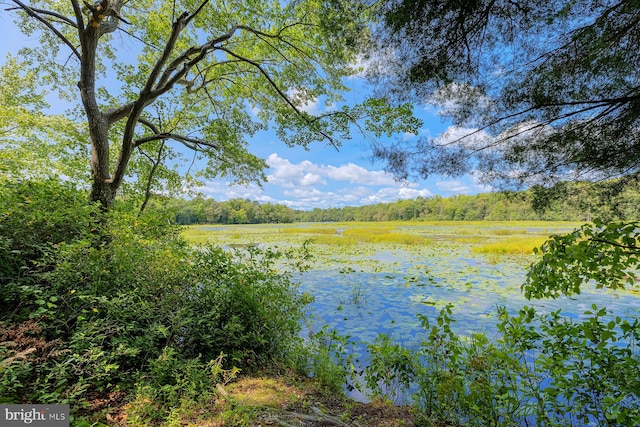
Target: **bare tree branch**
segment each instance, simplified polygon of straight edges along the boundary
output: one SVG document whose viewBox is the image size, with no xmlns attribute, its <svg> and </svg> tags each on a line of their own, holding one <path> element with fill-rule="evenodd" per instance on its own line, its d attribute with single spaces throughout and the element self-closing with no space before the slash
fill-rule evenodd
<svg viewBox="0 0 640 427">
<path fill-rule="evenodd" d="M 84 18 L 82 12 L 81 6 L 79 4 L 77 0 L 71 0 L 76 20 L 76 28 L 78 29 L 79 37 L 81 38 L 83 37 L 84 27 Z"/>
<path fill-rule="evenodd" d="M 163 132 L 154 124 L 150 121 L 144 118 L 139 118 L 138 122 L 150 129 L 153 133 L 153 135 L 148 136 L 137 139 L 134 143 L 134 147 L 139 147 L 144 144 L 152 141 L 172 139 L 177 141 L 192 149 L 196 149 L 200 146 L 202 146 L 218 150 L 221 148 L 218 145 L 198 138 L 194 138 L 170 132 Z"/>
<path fill-rule="evenodd" d="M 230 55 L 251 65 L 257 69 L 269 83 L 269 84 L 297 115 L 302 118 L 308 123 L 314 123 L 317 118 L 310 118 L 308 114 L 302 112 L 282 90 L 275 82 L 267 71 L 257 62 L 248 58 L 246 58 L 224 47 L 220 47 L 219 50 L 226 52 Z M 332 137 L 325 132 L 318 129 L 317 132 L 325 138 L 329 143 L 332 146 L 337 150 L 338 146 Z"/>
<path fill-rule="evenodd" d="M 190 14 L 186 12 L 181 15 L 174 21 L 171 33 L 167 41 L 163 52 L 150 73 L 146 83 L 141 93 L 141 99 L 146 94 L 150 93 L 154 87 L 160 86 L 160 81 L 156 85 L 156 81 L 160 75 L 162 69 L 168 60 L 175 47 L 178 37 L 182 31 L 200 12 L 208 2 L 208 0 L 204 0 L 194 13 Z M 175 68 L 189 56 L 191 49 L 190 49 L 179 57 L 180 61 L 173 60 L 163 75 L 167 75 L 167 72 L 171 73 L 171 68 Z"/>
<path fill-rule="evenodd" d="M 296 114 L 300 116 L 305 116 L 275 82 L 267 71 L 257 62 L 248 58 L 246 58 L 224 47 L 222 47 L 219 49 L 236 58 L 241 60 L 251 65 L 257 69 L 269 83 L 270 85 L 287 104 L 293 109 Z"/>
<path fill-rule="evenodd" d="M 35 8 L 31 7 L 31 10 L 38 14 L 50 16 L 55 18 L 63 23 L 65 23 L 75 28 L 78 28 L 75 22 L 65 16 L 55 12 L 43 9 Z M 11 7 L 4 10 L 10 11 L 15 10 L 19 10 L 24 9 L 21 7 Z"/>
<path fill-rule="evenodd" d="M 591 238 L 590 241 L 598 243 L 601 243 L 627 250 L 626 254 L 631 255 L 640 255 L 640 246 L 630 245 L 626 245 L 616 242 L 608 240 L 596 238 Z"/>
<path fill-rule="evenodd" d="M 149 160 L 152 165 L 151 169 L 149 173 L 145 187 L 144 195 L 144 199 L 139 211 L 139 215 L 143 213 L 150 199 L 151 195 L 151 189 L 153 182 L 153 178 L 157 169 L 160 165 L 163 159 L 162 154 L 165 147 L 165 141 L 163 141 L 158 151 L 156 159 L 153 158 L 140 148 L 138 148 L 141 153 Z"/>
<path fill-rule="evenodd" d="M 134 147 L 139 147 L 146 143 L 154 141 L 171 139 L 179 142 L 191 149 L 196 150 L 201 146 L 217 150 L 221 148 L 217 145 L 208 141 L 196 138 L 189 137 L 182 135 L 169 132 L 160 132 L 160 133 L 137 139 L 134 143 Z"/>
<path fill-rule="evenodd" d="M 48 21 L 41 16 L 36 11 L 19 0 L 11 0 L 16 4 L 30 16 L 40 22 L 44 25 L 58 37 L 61 41 L 67 45 L 80 61 L 81 55 L 71 41 L 64 36 L 63 34 Z"/>
<path fill-rule="evenodd" d="M 558 121 L 593 110 L 606 107 L 612 108 L 613 105 L 620 105 L 640 99 L 640 95 L 632 95 L 622 97 L 597 100 L 591 100 L 567 102 L 550 103 L 540 104 L 497 119 L 475 130 L 452 141 L 439 145 L 446 146 L 454 145 L 467 138 L 483 131 L 493 126 L 519 116 L 522 116 L 533 111 L 543 108 L 573 106 L 586 105 L 586 107 L 563 114 L 552 118 L 524 131 L 509 135 L 509 136 L 498 140 L 484 148 L 489 148 L 520 135 L 524 132 L 540 127 L 546 126 Z M 480 148 L 475 151 L 480 151 Z"/>
</svg>

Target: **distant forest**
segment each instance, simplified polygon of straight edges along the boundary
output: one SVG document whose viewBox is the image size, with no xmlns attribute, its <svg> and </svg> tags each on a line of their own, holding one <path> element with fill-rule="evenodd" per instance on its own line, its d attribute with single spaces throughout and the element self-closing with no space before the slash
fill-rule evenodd
<svg viewBox="0 0 640 427">
<path fill-rule="evenodd" d="M 260 203 L 248 200 L 236 199 L 220 202 L 210 198 L 197 197 L 189 200 L 158 197 L 152 200 L 149 210 L 167 215 L 177 223 L 186 225 L 203 223 L 218 224 L 246 224 L 269 223 L 408 220 L 437 221 L 528 220 L 548 220 L 589 221 L 595 218 L 606 220 L 636 220 L 640 215 L 640 187 L 637 183 L 626 185 L 624 190 L 615 196 L 609 196 L 610 190 L 620 183 L 610 182 L 596 186 L 578 183 L 564 184 L 549 191 L 537 189 L 520 192 L 504 192 L 484 193 L 472 196 L 462 195 L 447 197 L 436 196 L 356 207 L 346 207 L 322 209 L 317 208 L 310 211 L 295 210 L 280 204 Z"/>
</svg>

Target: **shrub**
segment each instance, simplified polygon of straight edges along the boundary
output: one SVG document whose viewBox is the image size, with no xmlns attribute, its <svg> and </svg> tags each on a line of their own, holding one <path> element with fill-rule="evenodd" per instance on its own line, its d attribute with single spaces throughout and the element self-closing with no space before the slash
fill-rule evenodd
<svg viewBox="0 0 640 427">
<path fill-rule="evenodd" d="M 3 395 L 13 402 L 29 401 L 69 403 L 77 409 L 83 398 L 117 389 L 133 391 L 158 386 L 167 393 L 159 397 L 171 406 L 181 397 L 198 394 L 212 385 L 213 377 L 187 374 L 191 369 L 212 367 L 211 363 L 250 368 L 286 358 L 296 344 L 304 307 L 309 300 L 291 282 L 289 272 L 302 267 L 305 253 L 297 248 L 287 253 L 249 248 L 245 251 L 227 252 L 215 247 L 190 247 L 180 236 L 180 230 L 155 215 L 134 215 L 135 209 L 121 201 L 109 214 L 104 214 L 87 204 L 85 194 L 68 185 L 48 181 L 40 183 L 12 183 L 1 186 L 0 219 L 0 255 L 2 263 L 0 317 L 5 342 L 0 343 L 0 355 Z M 30 338 L 42 348 L 55 345 L 55 350 L 44 355 L 43 351 L 31 352 L 27 340 L 21 348 L 7 344 L 25 324 L 30 325 Z M 162 378 L 152 379 L 165 368 Z"/>
<path fill-rule="evenodd" d="M 640 399 L 636 391 L 640 388 L 640 355 L 633 345 L 621 346 L 619 342 L 636 343 L 640 338 L 640 321 L 628 322 L 617 317 L 607 318 L 607 311 L 594 306 L 580 322 L 561 317 L 559 312 L 538 315 L 532 308 L 525 307 L 516 315 L 510 315 L 505 308 L 499 308 L 499 336 L 494 340 L 478 332 L 469 337 L 460 337 L 451 330 L 452 313 L 450 305 L 442 309 L 434 325 L 425 317 L 420 317 L 427 336 L 416 353 L 391 342 L 383 336 L 370 346 L 371 362 L 364 375 L 373 394 L 385 391 L 375 385 L 414 391 L 413 402 L 424 421 L 437 420 L 455 425 L 482 426 L 544 425 L 563 426 L 599 425 L 616 426 L 640 426 Z"/>
<path fill-rule="evenodd" d="M 0 285 L 2 289 L 0 293 L 0 305 L 3 309 L 0 320 L 9 315 L 16 319 L 25 320 L 31 315 L 33 306 L 23 302 L 46 299 L 46 290 L 38 284 L 40 274 L 52 268 L 54 254 L 60 244 L 91 238 L 91 231 L 95 224 L 96 208 L 88 204 L 86 195 L 67 184 L 51 180 L 42 182 L 0 182 Z"/>
</svg>

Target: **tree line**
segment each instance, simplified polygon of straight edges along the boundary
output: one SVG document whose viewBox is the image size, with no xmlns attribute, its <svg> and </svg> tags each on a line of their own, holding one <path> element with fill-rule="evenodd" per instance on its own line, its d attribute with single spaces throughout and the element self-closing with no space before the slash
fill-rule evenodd
<svg viewBox="0 0 640 427">
<path fill-rule="evenodd" d="M 616 190 L 615 195 L 610 195 L 610 188 L 618 184 L 615 180 L 600 184 L 597 188 L 581 183 L 567 183 L 555 187 L 552 191 L 536 188 L 521 192 L 498 192 L 446 197 L 437 196 L 355 207 L 351 206 L 325 209 L 316 208 L 308 211 L 296 210 L 280 204 L 262 203 L 245 199 L 234 199 L 227 201 L 217 201 L 200 197 L 189 200 L 170 198 L 154 199 L 149 208 L 168 217 L 177 224 L 186 225 L 204 223 L 229 224 L 285 223 L 300 222 L 385 221 L 406 220 L 441 221 L 481 221 L 538 220 L 561 221 L 590 221 L 595 218 L 610 220 L 637 220 L 640 201 L 640 186 L 627 184 L 623 190 Z"/>
<path fill-rule="evenodd" d="M 226 224 L 288 223 L 295 222 L 295 210 L 280 204 L 260 203 L 246 199 L 234 199 L 222 202 L 218 202 L 211 198 L 198 197 L 191 200 L 162 197 L 153 199 L 149 204 L 148 211 L 159 213 L 177 224 L 185 225 L 205 223 Z"/>
</svg>

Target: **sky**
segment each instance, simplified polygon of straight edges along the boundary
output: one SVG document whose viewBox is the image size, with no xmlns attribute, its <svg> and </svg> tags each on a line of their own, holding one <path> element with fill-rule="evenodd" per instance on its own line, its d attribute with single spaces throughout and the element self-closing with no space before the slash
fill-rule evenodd
<svg viewBox="0 0 640 427">
<path fill-rule="evenodd" d="M 267 182 L 259 186 L 255 184 L 246 185 L 231 185 L 229 180 L 220 179 L 207 182 L 197 190 L 205 196 L 221 201 L 237 198 L 254 200 L 259 202 L 280 203 L 295 209 L 308 210 L 316 208 L 359 206 L 438 195 L 445 197 L 461 194 L 471 195 L 492 190 L 476 182 L 472 174 L 454 178 L 434 176 L 426 180 L 412 178 L 403 182 L 395 180 L 393 176 L 385 172 L 383 163 L 372 159 L 371 145 L 362 137 L 355 136 L 352 140 L 342 142 L 342 146 L 337 150 L 332 146 L 319 143 L 311 146 L 306 150 L 300 147 L 291 148 L 280 142 L 273 131 L 264 131 L 249 139 L 251 152 L 265 159 L 269 167 L 266 171 Z M 22 45 L 33 42 L 20 33 L 13 23 L 11 14 L 2 10 L 0 14 L 0 25 L 4 31 L 0 48 L 0 63 L 4 63 L 7 53 L 15 54 Z M 427 105 L 417 105 L 413 113 L 424 121 L 418 135 L 436 137 L 447 130 L 448 126 L 432 107 Z M 365 100 L 366 93 L 362 82 L 355 79 L 346 84 L 353 89 L 344 95 L 346 99 L 355 102 Z M 323 113 L 321 103 L 312 103 L 303 108 L 310 113 Z M 397 135 L 383 142 L 391 142 L 396 138 L 410 139 L 417 137 L 412 135 Z M 52 108 L 63 101 L 49 98 Z"/>
</svg>

